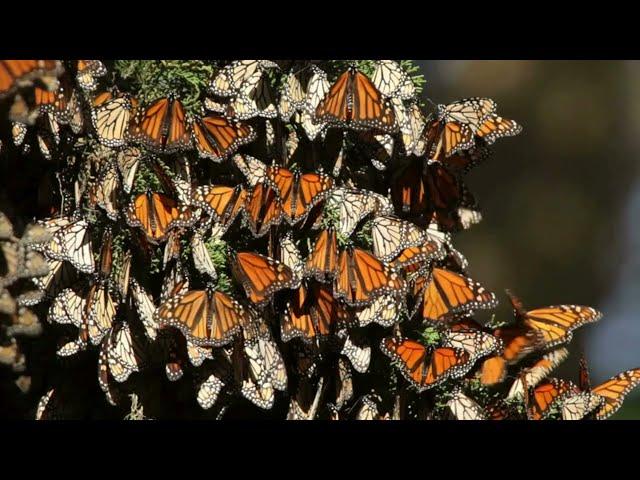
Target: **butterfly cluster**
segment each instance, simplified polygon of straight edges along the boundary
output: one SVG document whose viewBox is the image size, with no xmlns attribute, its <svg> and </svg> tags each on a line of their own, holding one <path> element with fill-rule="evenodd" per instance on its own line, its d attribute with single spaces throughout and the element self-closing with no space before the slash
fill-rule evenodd
<svg viewBox="0 0 640 480">
<path fill-rule="evenodd" d="M 75 358 L 95 362 L 95 386 L 110 405 L 127 408 L 127 395 L 157 380 L 187 392 L 188 402 L 223 419 L 238 403 L 293 419 L 478 419 L 607 418 L 619 408 L 626 394 L 640 381 L 640 369 L 627 371 L 592 389 L 584 363 L 578 385 L 548 375 L 568 354 L 566 347 L 577 327 L 600 320 L 601 314 L 588 306 L 562 305 L 528 310 L 510 293 L 515 315 L 511 322 L 482 322 L 482 311 L 495 308 L 498 297 L 469 275 L 467 259 L 453 246 L 453 235 L 482 221 L 479 205 L 465 184 L 465 175 L 488 158 L 494 141 L 521 133 L 521 125 L 500 115 L 493 99 L 473 97 L 425 109 L 415 76 L 397 61 L 351 62 L 239 60 L 206 64 L 212 72 L 194 104 L 167 81 L 164 93 L 153 100 L 121 76 L 113 64 L 97 60 L 59 61 L 0 61 L 0 102 L 6 104 L 10 130 L 0 155 L 13 158 L 37 152 L 54 167 L 56 199 L 32 227 L 39 233 L 14 241 L 10 223 L 2 218 L 0 238 L 8 267 L 2 277 L 2 312 L 22 319 L 16 311 L 36 306 L 43 311 L 43 326 L 55 336 L 55 355 L 60 362 Z M 49 384 L 36 409 L 36 418 L 71 418 L 73 389 Z M 15 276 L 26 282 L 16 300 L 6 289 Z"/>
</svg>

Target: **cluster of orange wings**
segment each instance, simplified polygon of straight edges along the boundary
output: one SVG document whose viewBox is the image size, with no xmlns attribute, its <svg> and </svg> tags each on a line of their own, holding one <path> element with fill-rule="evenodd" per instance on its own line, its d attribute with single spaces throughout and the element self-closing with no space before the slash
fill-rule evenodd
<svg viewBox="0 0 640 480">
<path fill-rule="evenodd" d="M 279 392 L 289 392 L 289 418 L 388 418 L 398 396 L 416 408 L 402 418 L 443 417 L 433 401 L 440 385 L 451 385 L 443 395 L 451 416 L 461 419 L 502 418 L 608 418 L 640 379 L 640 370 L 627 371 L 592 389 L 586 379 L 577 385 L 547 376 L 568 355 L 565 347 L 578 327 L 599 320 L 600 313 L 587 306 L 559 305 L 526 311 L 513 295 L 514 321 L 491 326 L 477 322 L 476 312 L 496 307 L 497 296 L 467 275 L 467 260 L 453 247 L 451 234 L 481 221 L 480 209 L 464 183 L 464 174 L 489 157 L 489 144 L 522 131 L 517 122 L 499 116 L 494 100 L 474 97 L 439 106 L 425 117 L 413 82 L 397 62 L 382 59 L 371 76 L 350 65 L 331 82 L 316 62 L 291 62 L 286 73 L 283 65 L 264 60 L 239 60 L 223 65 L 212 79 L 200 112 L 189 111 L 175 93 L 147 102 L 105 84 L 106 66 L 99 61 L 0 60 L 0 99 L 14 98 L 10 113 L 14 146 L 24 145 L 26 132 L 35 124 L 44 157 L 55 155 L 62 136 L 87 134 L 103 149 L 90 183 L 63 186 L 62 199 L 75 195 L 75 205 L 106 213 L 89 222 L 68 200 L 44 224 L 54 239 L 40 247 L 50 262 L 51 274 L 37 284 L 41 296 L 31 301 L 53 300 L 50 320 L 79 327 L 79 338 L 60 347 L 58 355 L 70 355 L 91 345 L 100 345 L 98 379 L 109 402 L 118 403 L 117 384 L 147 366 L 149 344 L 169 340 L 163 360 L 169 381 L 179 381 L 187 367 L 197 371 L 197 401 L 205 410 L 217 404 L 224 413 L 226 393 L 240 395 L 262 409 L 271 409 Z M 355 377 L 374 370 L 377 375 L 402 375 L 398 388 L 391 392 L 385 387 L 357 396 Z M 162 265 L 143 283 L 131 265 L 145 269 L 157 256 L 163 243 Z M 37 416 L 45 418 L 56 402 L 53 389 L 43 397 Z M 329 130 L 343 131 L 341 146 L 330 147 Z M 100 268 L 94 265 L 92 243 L 102 240 Z M 142 170 L 159 180 L 154 189 L 142 182 Z M 373 168 L 380 181 L 366 183 L 362 172 Z M 95 275 L 77 283 L 77 272 Z M 215 160 L 215 170 L 197 158 Z M 121 265 L 112 272 L 111 263 L 117 256 Z"/>
</svg>

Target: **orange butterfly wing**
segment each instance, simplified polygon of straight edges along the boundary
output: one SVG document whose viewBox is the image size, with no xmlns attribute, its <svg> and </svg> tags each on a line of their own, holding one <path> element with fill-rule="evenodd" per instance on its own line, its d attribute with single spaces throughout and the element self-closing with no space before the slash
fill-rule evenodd
<svg viewBox="0 0 640 480">
<path fill-rule="evenodd" d="M 252 302 L 256 304 L 261 304 L 267 302 L 274 293 L 282 289 L 289 288 L 293 285 L 293 274 L 290 268 L 280 262 L 268 257 L 258 254 L 250 252 L 238 252 L 233 256 L 232 263 L 232 271 L 237 280 L 243 285 L 247 295 Z"/>
<path fill-rule="evenodd" d="M 423 384 L 425 386 L 433 386 L 440 383 L 451 376 L 457 376 L 463 374 L 470 362 L 470 358 L 468 353 L 461 349 L 440 347 L 435 349 L 432 354 L 428 367 L 425 373 Z"/>
<path fill-rule="evenodd" d="M 208 323 L 209 311 L 209 302 L 207 296 L 207 292 L 202 290 L 192 290 L 180 295 L 172 297 L 158 308 L 155 316 L 159 325 L 169 325 L 178 328 L 189 340 L 198 345 L 205 346 L 209 344 L 209 334 L 210 332 Z"/>
<path fill-rule="evenodd" d="M 482 138 L 489 144 L 494 143 L 496 139 L 507 136 L 513 136 L 518 134 L 522 131 L 522 127 L 514 121 L 509 119 L 503 118 L 495 114 L 491 114 L 483 121 L 479 128 L 475 133 L 478 137 Z"/>
<path fill-rule="evenodd" d="M 233 121 L 223 116 L 214 115 L 210 115 L 197 120 L 192 125 L 193 134 L 197 150 L 201 156 L 211 159 L 215 161 L 220 161 L 237 150 L 241 146 L 251 142 L 256 138 L 256 133 L 251 126 L 241 122 Z"/>
<path fill-rule="evenodd" d="M 301 285 L 297 290 L 293 292 L 292 299 L 288 304 L 281 323 L 281 329 L 283 341 L 287 342 L 292 339 L 298 337 L 302 337 L 307 340 L 315 338 L 316 332 L 309 310 L 308 293 L 305 286 Z"/>
<path fill-rule="evenodd" d="M 184 108 L 181 102 L 175 99 L 172 104 L 165 147 L 165 151 L 169 152 L 177 150 L 189 148 L 191 141 L 190 131 L 189 130 L 186 121 Z"/>
<path fill-rule="evenodd" d="M 381 346 L 384 353 L 391 358 L 399 363 L 401 373 L 418 388 L 422 387 L 426 369 L 425 359 L 427 354 L 426 347 L 420 343 L 407 339 L 398 339 L 394 337 L 388 337 L 382 340 Z"/>
<path fill-rule="evenodd" d="M 214 292 L 211 300 L 214 314 L 212 318 L 210 334 L 211 344 L 215 346 L 221 346 L 228 343 L 233 336 L 239 332 L 241 328 L 247 325 L 250 319 L 248 311 L 237 301 L 228 295 L 222 292 Z"/>
<path fill-rule="evenodd" d="M 295 204 L 294 206 L 295 199 L 294 190 L 297 179 L 295 175 L 287 169 L 275 166 L 277 167 L 268 167 L 267 172 L 268 179 L 273 188 L 277 191 L 280 201 L 283 213 L 286 219 L 290 221 L 296 217 Z"/>
<path fill-rule="evenodd" d="M 561 401 L 566 394 L 576 391 L 575 387 L 569 382 L 559 379 L 550 379 L 550 380 L 537 386 L 534 390 L 529 402 L 528 417 L 534 420 L 539 420 L 548 414 L 551 407 Z"/>
<path fill-rule="evenodd" d="M 423 295 L 423 307 L 422 312 L 424 320 L 433 321 L 446 320 L 459 313 L 468 312 L 478 309 L 485 309 L 494 308 L 497 303 L 495 295 L 487 291 L 478 283 L 469 278 L 450 271 L 434 267 L 430 279 L 425 288 Z"/>
<path fill-rule="evenodd" d="M 369 79 L 355 68 L 350 68 L 341 75 L 331 87 L 326 95 L 316 108 L 316 120 L 336 125 L 340 127 L 349 127 L 359 130 L 376 129 L 391 133 L 397 129 L 394 112 L 390 104 L 382 98 L 381 94 Z"/>
<path fill-rule="evenodd" d="M 595 322 L 601 318 L 602 314 L 598 311 L 590 307 L 575 305 L 558 305 L 537 309 L 526 312 L 523 320 L 526 325 L 540 333 L 545 343 L 545 347 L 550 348 L 571 340 L 573 331 L 585 324 Z"/>
<path fill-rule="evenodd" d="M 320 281 L 324 281 L 335 273 L 338 255 L 337 248 L 337 238 L 334 229 L 328 229 L 321 232 L 318 237 L 306 263 L 306 272 Z"/>
<path fill-rule="evenodd" d="M 362 306 L 368 304 L 376 297 L 385 293 L 402 293 L 405 288 L 404 280 L 386 266 L 372 254 L 360 249 L 354 249 L 350 252 L 344 250 L 340 255 L 338 262 L 338 276 L 334 282 L 334 295 L 345 300 L 347 304 L 354 306 Z"/>
<path fill-rule="evenodd" d="M 191 218 L 191 211 L 186 207 L 178 207 L 177 203 L 171 198 L 159 193 L 139 194 L 130 206 L 127 215 L 128 223 L 132 226 L 136 226 L 141 227 L 149 240 L 156 243 L 165 240 L 169 231 L 175 227 L 189 225 Z"/>
<path fill-rule="evenodd" d="M 592 393 L 596 394 L 605 399 L 604 403 L 596 412 L 596 419 L 605 419 L 609 417 L 618 410 L 627 394 L 640 383 L 640 369 L 633 369 L 624 372 L 593 388 Z"/>
<path fill-rule="evenodd" d="M 384 101 L 381 94 L 365 74 L 356 71 L 353 81 L 354 85 L 352 119 L 367 128 L 379 128 L 385 131 L 393 131 L 395 128 L 395 114 L 390 104 Z"/>
<path fill-rule="evenodd" d="M 348 121 L 348 86 L 350 82 L 351 72 L 348 70 L 342 74 L 331 87 L 329 91 L 324 98 L 318 105 L 315 112 L 317 119 L 321 121 L 344 122 Z"/>
<path fill-rule="evenodd" d="M 202 186 L 197 188 L 194 193 L 194 200 L 195 204 L 206 209 L 205 210 L 217 221 L 227 225 L 233 221 L 244 205 L 246 193 L 242 186 L 238 186 L 234 188 L 222 185 L 211 185 L 209 186 Z"/>
<path fill-rule="evenodd" d="M 276 191 L 265 184 L 260 183 L 255 185 L 246 198 L 244 213 L 253 234 L 259 237 L 267 233 L 271 225 L 278 224 L 282 217 L 282 208 Z"/>
<path fill-rule="evenodd" d="M 58 62 L 54 60 L 0 60 L 0 98 L 11 92 L 22 80 L 30 78 L 36 74 L 54 73 L 59 67 Z"/>
<path fill-rule="evenodd" d="M 312 289 L 313 301 L 310 307 L 311 316 L 317 327 L 318 335 L 328 335 L 335 332 L 334 325 L 338 325 L 344 326 L 351 318 L 344 306 L 340 302 L 334 298 L 330 287 L 322 284 L 315 284 Z"/>
</svg>

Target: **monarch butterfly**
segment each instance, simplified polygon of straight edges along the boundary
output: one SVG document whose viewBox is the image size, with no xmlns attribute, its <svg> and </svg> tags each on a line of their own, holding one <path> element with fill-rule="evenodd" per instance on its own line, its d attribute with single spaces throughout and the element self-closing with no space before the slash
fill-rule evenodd
<svg viewBox="0 0 640 480">
<path fill-rule="evenodd" d="M 421 271 L 425 264 L 434 260 L 442 260 L 444 257 L 444 251 L 436 241 L 428 240 L 421 245 L 403 249 L 400 253 L 390 264 L 393 269 L 398 270 L 402 269 L 408 273 L 412 273 L 417 271 Z"/>
<path fill-rule="evenodd" d="M 465 375 L 473 366 L 473 360 L 466 350 L 447 347 L 429 348 L 415 341 L 406 338 L 388 337 L 382 340 L 381 345 L 382 352 L 393 360 L 404 377 L 420 392 L 438 385 L 451 378 L 458 378 Z"/>
<path fill-rule="evenodd" d="M 192 125 L 193 136 L 198 153 L 201 157 L 208 158 L 216 162 L 220 162 L 233 153 L 241 146 L 252 142 L 256 137 L 256 132 L 251 126 L 224 116 L 214 114 L 202 117 L 198 117 L 193 120 Z"/>
<path fill-rule="evenodd" d="M 336 270 L 338 254 L 337 243 L 337 237 L 334 229 L 330 228 L 322 231 L 318 236 L 306 262 L 305 271 L 306 275 L 311 276 L 322 282 L 334 276 Z"/>
<path fill-rule="evenodd" d="M 621 373 L 613 377 L 601 384 L 593 388 L 591 392 L 604 399 L 604 403 L 596 412 L 596 418 L 600 420 L 608 418 L 616 412 L 621 406 L 627 394 L 640 383 L 640 369 L 632 369 Z"/>
<path fill-rule="evenodd" d="M 290 268 L 278 261 L 266 256 L 251 252 L 237 252 L 232 254 L 231 264 L 233 276 L 241 283 L 247 295 L 252 302 L 259 305 L 267 302 L 274 293 L 280 290 L 290 288 L 294 282 L 293 273 Z"/>
<path fill-rule="evenodd" d="M 456 420 L 486 420 L 486 414 L 483 408 L 476 402 L 459 390 L 457 390 L 452 393 L 446 404 L 446 406 L 450 409 L 451 413 Z"/>
<path fill-rule="evenodd" d="M 335 396 L 335 402 L 333 405 L 336 411 L 338 412 L 343 408 L 345 404 L 353 398 L 353 380 L 350 367 L 344 358 L 338 358 L 337 367 L 337 374 L 334 378 Z"/>
<path fill-rule="evenodd" d="M 86 273 L 91 273 L 95 270 L 92 243 L 87 221 L 83 219 L 76 220 L 72 220 L 65 218 L 61 218 L 53 221 L 48 221 L 44 223 L 45 227 L 54 232 L 51 240 L 44 248 L 44 253 L 51 259 L 70 262 L 77 270 Z M 33 247 L 38 250 L 41 247 Z"/>
<path fill-rule="evenodd" d="M 56 403 L 57 397 L 55 389 L 50 389 L 41 397 L 38 403 L 36 410 L 35 416 L 35 420 L 52 420 L 57 418 L 56 411 Z"/>
<path fill-rule="evenodd" d="M 100 343 L 111 328 L 117 311 L 117 305 L 114 301 L 105 282 L 99 281 L 91 284 L 88 290 L 84 307 L 83 320 L 83 328 L 86 328 L 90 342 L 94 345 L 98 345 Z"/>
<path fill-rule="evenodd" d="M 299 286 L 301 281 L 302 281 L 304 269 L 304 263 L 301 257 L 301 255 L 293 239 L 291 232 L 287 232 L 280 240 L 280 261 L 285 265 L 290 268 L 293 274 L 293 287 L 295 288 Z"/>
<path fill-rule="evenodd" d="M 106 338 L 101 344 L 100 351 L 98 358 L 98 382 L 101 389 L 105 395 L 106 400 L 113 406 L 116 406 L 119 400 L 119 396 L 117 390 L 113 388 L 112 384 L 109 380 L 110 376 L 108 358 L 108 348 L 109 344 Z"/>
<path fill-rule="evenodd" d="M 380 93 L 386 97 L 397 97 L 403 100 L 408 100 L 414 97 L 416 92 L 413 82 L 398 63 L 392 60 L 381 60 L 376 63 L 376 67 L 371 80 Z"/>
<path fill-rule="evenodd" d="M 168 298 L 157 310 L 154 315 L 154 319 L 159 326 L 172 326 L 178 328 L 189 341 L 199 346 L 221 346 L 229 343 L 250 320 L 249 312 L 237 301 L 223 292 L 211 290 L 191 290 Z"/>
<path fill-rule="evenodd" d="M 525 382 L 529 388 L 533 388 L 539 384 L 541 380 L 548 376 L 554 369 L 568 357 L 569 351 L 563 346 L 545 354 L 530 367 L 525 369 L 513 383 L 507 395 L 507 399 L 511 399 L 519 397 L 524 398 L 525 393 L 524 386 Z"/>
<path fill-rule="evenodd" d="M 127 147 L 117 152 L 116 161 L 117 167 L 122 177 L 123 187 L 124 191 L 128 194 L 131 192 L 141 157 L 141 152 L 139 148 L 135 147 Z"/>
<path fill-rule="evenodd" d="M 199 272 L 208 276 L 213 280 L 217 280 L 217 275 L 215 267 L 208 252 L 203 239 L 200 233 L 196 232 L 191 239 L 192 254 L 194 265 Z"/>
<path fill-rule="evenodd" d="M 355 420 L 369 421 L 376 420 L 389 420 L 390 418 L 388 414 L 382 415 L 379 410 L 378 403 L 380 400 L 377 395 L 366 395 L 362 400 L 362 404 L 356 415 Z"/>
<path fill-rule="evenodd" d="M 49 273 L 42 277 L 30 279 L 38 290 L 38 294 L 25 296 L 22 302 L 20 296 L 17 303 L 28 306 L 36 304 L 46 299 L 54 298 L 61 290 L 75 281 L 77 277 L 77 271 L 67 262 L 56 260 L 52 260 L 47 262 L 49 266 Z"/>
<path fill-rule="evenodd" d="M 208 185 L 196 188 L 193 197 L 193 204 L 204 209 L 217 223 L 219 227 L 219 235 L 222 235 L 234 221 L 246 202 L 247 192 L 241 185 L 234 188 L 221 185 Z"/>
<path fill-rule="evenodd" d="M 60 324 L 72 324 L 79 328 L 82 326 L 83 318 L 83 313 L 85 309 L 86 301 L 81 291 L 77 288 L 65 288 L 55 297 L 49 309 L 47 320 Z"/>
<path fill-rule="evenodd" d="M 267 180 L 270 186 L 277 191 L 280 201 L 283 215 L 289 224 L 294 225 L 306 217 L 313 206 L 325 198 L 330 192 L 333 186 L 333 179 L 326 174 L 318 173 L 294 173 L 282 167 L 272 166 L 274 167 L 267 167 Z"/>
<path fill-rule="evenodd" d="M 169 272 L 165 277 L 162 286 L 160 298 L 160 302 L 163 303 L 174 296 L 182 294 L 189 290 L 189 284 L 190 286 L 189 278 L 186 274 L 185 269 L 179 259 L 174 262 L 173 266 Z"/>
<path fill-rule="evenodd" d="M 274 390 L 286 390 L 287 376 L 283 361 L 277 346 L 273 341 L 265 324 L 246 329 L 242 352 L 238 348 L 234 352 L 236 356 L 233 364 L 236 370 L 237 381 L 241 386 L 242 395 L 257 406 L 263 409 L 270 409 L 274 402 Z"/>
<path fill-rule="evenodd" d="M 514 136 L 518 134 L 522 131 L 522 127 L 513 120 L 503 118 L 495 114 L 491 114 L 486 118 L 485 118 L 476 132 L 475 135 L 484 140 L 489 145 L 494 143 L 496 139 L 508 136 Z"/>
<path fill-rule="evenodd" d="M 404 291 L 406 286 L 403 279 L 387 267 L 377 258 L 372 254 L 364 250 L 356 248 L 341 251 L 338 261 L 337 275 L 334 281 L 334 297 L 343 299 L 349 306 L 364 306 L 369 304 L 377 297 L 384 294 L 400 294 Z"/>
<path fill-rule="evenodd" d="M 128 324 L 124 323 L 122 324 L 114 325 L 108 338 L 107 357 L 110 372 L 115 381 L 121 383 L 127 380 L 132 373 L 139 371 L 142 361 L 142 348 L 137 342 L 135 337 L 132 333 Z"/>
<path fill-rule="evenodd" d="M 65 76 L 62 80 L 57 90 L 51 91 L 38 87 L 34 88 L 35 105 L 42 114 L 48 114 L 50 124 L 52 132 L 56 135 L 59 128 L 58 124 L 69 124 L 75 133 L 79 133 L 83 125 L 82 111 L 78 93 L 69 80 Z"/>
<path fill-rule="evenodd" d="M 371 357 L 371 347 L 368 345 L 361 345 L 354 341 L 350 335 L 346 333 L 342 348 L 340 352 L 343 355 L 348 358 L 355 370 L 360 373 L 366 373 L 369 368 Z"/>
<path fill-rule="evenodd" d="M 91 203 L 99 206 L 104 209 L 109 219 L 116 221 L 118 216 L 118 193 L 119 179 L 116 167 L 113 162 L 105 162 L 96 181 L 92 186 L 90 192 L 90 197 Z"/>
<path fill-rule="evenodd" d="M 475 145 L 474 135 L 486 118 L 495 112 L 497 106 L 492 99 L 474 97 L 457 101 L 447 105 L 438 105 L 434 120 L 430 125 L 425 133 L 431 151 L 430 158 L 439 159 L 442 151 L 446 158 L 457 152 L 470 149 Z"/>
<path fill-rule="evenodd" d="M 132 278 L 131 283 L 132 298 L 137 309 L 139 317 L 144 327 L 145 335 L 152 341 L 156 339 L 158 326 L 156 323 L 154 318 L 155 306 L 151 297 L 137 281 L 136 279 Z"/>
<path fill-rule="evenodd" d="M 278 111 L 275 105 L 274 95 L 268 81 L 264 76 L 260 75 L 260 77 L 254 84 L 251 80 L 246 87 L 242 87 L 240 93 L 228 104 L 226 109 L 229 115 L 240 120 L 247 120 L 255 117 L 274 118 L 278 115 Z"/>
<path fill-rule="evenodd" d="M 187 354 L 189 361 L 193 366 L 198 367 L 202 366 L 202 365 L 206 359 L 213 360 L 212 350 L 209 348 L 203 347 L 196 345 L 191 342 L 187 341 L 186 343 L 187 349 Z"/>
<path fill-rule="evenodd" d="M 426 237 L 423 231 L 418 227 L 410 222 L 405 221 L 393 216 L 377 216 L 372 223 L 372 227 L 373 253 L 381 260 L 386 263 L 390 261 L 404 250 L 410 247 L 417 247 L 424 243 Z"/>
<path fill-rule="evenodd" d="M 303 284 L 293 292 L 291 299 L 287 304 L 281 323 L 281 332 L 283 341 L 287 342 L 294 338 L 300 337 L 304 340 L 308 341 L 320 336 L 327 336 L 335 332 L 336 327 L 347 325 L 350 317 L 344 306 L 334 298 L 330 287 L 315 282 L 310 288 Z"/>
<path fill-rule="evenodd" d="M 289 121 L 297 110 L 303 110 L 306 105 L 306 95 L 305 88 L 310 76 L 310 69 L 304 69 L 299 72 L 292 71 L 288 73 L 280 93 L 280 98 L 278 106 L 278 113 L 283 121 Z"/>
<path fill-rule="evenodd" d="M 97 78 L 106 75 L 107 71 L 103 63 L 99 60 L 78 60 L 76 66 L 77 66 L 76 73 L 76 80 L 79 86 L 85 91 L 89 92 L 94 91 L 97 87 Z"/>
<path fill-rule="evenodd" d="M 546 348 L 551 348 L 564 343 L 568 343 L 572 337 L 572 332 L 581 326 L 590 323 L 598 321 L 602 316 L 600 312 L 590 307 L 575 305 L 563 305 L 546 307 L 529 311 L 525 311 L 522 303 L 516 296 L 509 292 L 507 292 L 515 312 L 517 319 L 521 321 L 530 328 L 540 333 L 544 341 Z"/>
<path fill-rule="evenodd" d="M 253 156 L 236 154 L 233 158 L 234 163 L 245 176 L 249 186 L 253 187 L 260 183 L 265 183 L 267 180 L 267 165 Z"/>
<path fill-rule="evenodd" d="M 495 294 L 487 291 L 477 282 L 470 278 L 445 269 L 433 268 L 429 277 L 421 276 L 415 283 L 414 291 L 419 292 L 422 308 L 422 316 L 424 320 L 432 322 L 451 320 L 453 316 L 463 313 L 471 312 L 478 309 L 492 309 L 498 304 Z"/>
<path fill-rule="evenodd" d="M 472 359 L 476 359 L 501 351 L 503 346 L 501 340 L 493 335 L 474 328 L 470 329 L 462 325 L 458 328 L 449 330 L 443 334 L 441 342 L 442 346 L 463 349 L 469 354 Z"/>
<path fill-rule="evenodd" d="M 179 99 L 170 96 L 157 99 L 144 109 L 139 109 L 130 121 L 127 135 L 128 139 L 141 144 L 159 153 L 171 153 L 176 151 L 189 149 L 191 145 L 190 130 L 186 120 L 184 107 Z"/>
<path fill-rule="evenodd" d="M 386 197 L 371 191 L 353 189 L 337 188 L 333 190 L 328 202 L 327 208 L 338 210 L 340 219 L 337 230 L 343 237 L 348 237 L 352 234 L 359 222 L 372 213 L 379 215 L 389 215 L 393 214 L 393 207 Z"/>
<path fill-rule="evenodd" d="M 14 91 L 18 87 L 25 86 L 30 84 L 39 77 L 50 76 L 57 76 L 61 71 L 62 66 L 60 62 L 56 60 L 0 60 L 0 100 Z M 53 91 L 56 88 L 48 88 Z"/>
<path fill-rule="evenodd" d="M 179 206 L 175 200 L 163 194 L 149 191 L 136 196 L 133 202 L 129 204 L 126 214 L 127 223 L 132 227 L 139 227 L 145 234 L 147 239 L 153 243 L 158 243 L 166 240 L 168 234 L 173 228 L 190 226 L 193 222 L 190 207 L 183 206 Z"/>
<path fill-rule="evenodd" d="M 198 389 L 197 397 L 198 404 L 204 409 L 210 409 L 216 402 L 219 395 L 226 384 L 225 379 L 219 377 L 212 373 L 201 383 Z"/>
<path fill-rule="evenodd" d="M 398 129 L 393 110 L 389 102 L 383 99 L 382 95 L 369 79 L 353 65 L 339 77 L 319 104 L 315 111 L 315 121 L 326 123 L 330 126 L 360 130 L 366 130 L 373 129 L 388 133 L 393 133 Z"/>
<path fill-rule="evenodd" d="M 578 393 L 577 387 L 570 382 L 561 379 L 551 378 L 546 381 L 538 385 L 533 391 L 529 400 L 529 407 L 527 411 L 528 418 L 535 420 L 540 420 L 549 416 L 556 406 L 560 406 L 562 402 L 568 395 Z"/>
<path fill-rule="evenodd" d="M 396 107 L 396 114 L 399 118 L 399 126 L 405 154 L 410 155 L 423 156 L 426 152 L 427 144 L 424 138 L 423 133 L 426 127 L 426 121 L 419 106 L 413 101 L 408 108 L 403 108 L 402 116 L 398 114 L 398 110 Z"/>
<path fill-rule="evenodd" d="M 356 310 L 355 315 L 358 322 L 361 327 L 367 326 L 371 323 L 376 323 L 384 327 L 389 327 L 399 320 L 399 314 L 403 307 L 394 295 L 382 295 L 377 298 L 368 306 Z"/>
<path fill-rule="evenodd" d="M 307 137 L 311 141 L 316 140 L 319 135 L 322 139 L 326 134 L 326 123 L 314 123 L 314 118 L 311 114 L 307 112 L 303 112 L 300 116 L 300 122 Z"/>
<path fill-rule="evenodd" d="M 243 213 L 254 236 L 259 237 L 266 234 L 271 226 L 279 224 L 283 215 L 281 204 L 276 190 L 264 184 L 256 184 L 249 192 L 246 198 Z"/>
<path fill-rule="evenodd" d="M 311 65 L 307 68 L 303 68 L 296 72 L 291 71 L 287 76 L 282 89 L 278 109 L 281 118 L 285 121 L 289 121 L 296 111 L 305 112 L 312 112 L 328 90 L 330 86 L 326 79 L 326 74 L 315 65 Z M 317 91 L 321 89 L 321 94 Z"/>
<path fill-rule="evenodd" d="M 126 299 L 128 296 L 129 287 L 130 283 L 130 274 L 131 262 L 132 256 L 130 251 L 126 250 L 121 257 L 121 263 L 116 276 L 117 286 L 122 299 Z"/>
<path fill-rule="evenodd" d="M 272 68 L 277 68 L 277 64 L 271 61 L 265 60 L 238 60 L 231 63 L 223 68 L 213 79 L 210 84 L 210 89 L 213 94 L 224 97 L 234 96 L 255 86 L 262 77 L 265 69 Z"/>
<path fill-rule="evenodd" d="M 113 148 L 124 146 L 128 140 L 127 134 L 134 112 L 138 105 L 137 99 L 126 93 L 122 93 L 106 91 L 96 96 L 92 103 L 91 118 L 94 129 L 100 143 L 108 147 Z"/>
</svg>

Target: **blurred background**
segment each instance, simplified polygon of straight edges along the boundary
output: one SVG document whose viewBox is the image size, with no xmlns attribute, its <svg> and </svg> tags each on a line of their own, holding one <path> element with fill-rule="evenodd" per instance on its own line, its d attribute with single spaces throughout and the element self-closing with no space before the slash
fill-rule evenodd
<svg viewBox="0 0 640 480">
<path fill-rule="evenodd" d="M 498 141 L 490 161 L 469 174 L 467 182 L 483 209 L 484 219 L 480 224 L 458 235 L 454 242 L 470 261 L 470 275 L 502 296 L 497 315 L 512 315 L 503 290 L 509 288 L 519 295 L 529 309 L 559 303 L 590 304 L 604 313 L 603 319 L 576 332 L 571 347 L 572 355 L 559 370 L 559 376 L 577 380 L 579 356 L 584 352 L 589 363 L 592 384 L 596 385 L 621 371 L 640 366 L 640 231 L 636 223 L 640 215 L 640 61 L 418 61 L 427 80 L 424 95 L 436 103 L 446 103 L 469 96 L 492 97 L 498 104 L 498 113 L 523 125 L 523 131 L 519 136 Z M 629 396 L 623 407 L 612 419 L 640 418 L 640 391 Z"/>
</svg>

